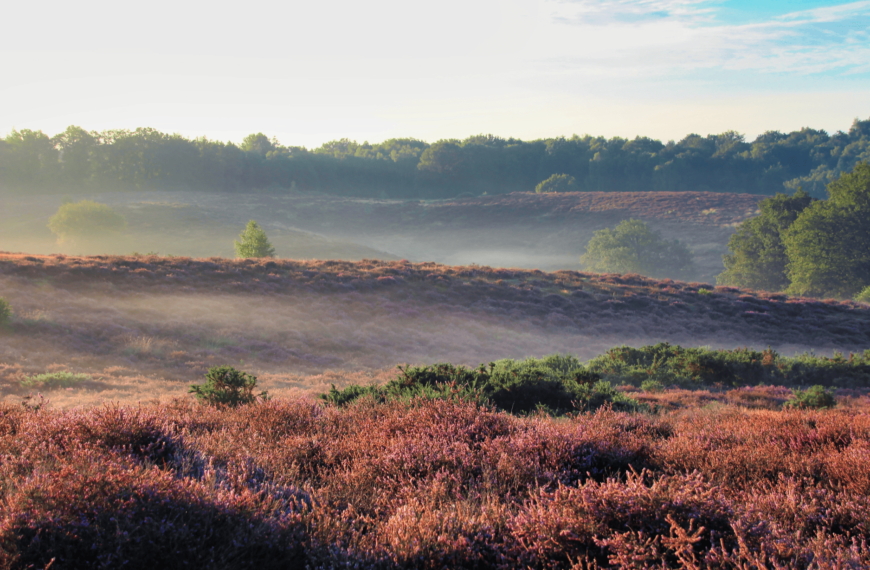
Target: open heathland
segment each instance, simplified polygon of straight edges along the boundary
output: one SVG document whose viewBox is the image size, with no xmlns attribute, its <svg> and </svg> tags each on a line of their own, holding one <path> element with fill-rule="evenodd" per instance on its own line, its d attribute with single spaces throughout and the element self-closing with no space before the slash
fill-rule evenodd
<svg viewBox="0 0 870 570">
<path fill-rule="evenodd" d="M 595 232 L 631 218 L 643 220 L 669 240 L 679 239 L 691 249 L 695 262 L 694 280 L 712 282 L 723 270 L 722 255 L 726 253 L 728 240 L 739 223 L 757 214 L 761 195 L 702 192 L 600 192 L 552 194 L 519 193 L 433 201 L 364 199 L 305 194 L 283 195 L 153 191 L 104 193 L 87 197 L 110 206 L 127 219 L 127 230 L 111 239 L 59 244 L 46 225 L 61 205 L 61 196 L 10 196 L 0 214 L 0 250 L 36 253 L 99 254 L 159 253 L 197 257 L 234 256 L 233 241 L 252 218 L 264 228 L 279 257 L 298 259 L 366 259 L 433 261 L 449 265 L 472 264 L 547 270 L 580 269 L 580 258 Z"/>
<path fill-rule="evenodd" d="M 778 411 L 723 404 L 654 415 L 602 410 L 556 418 L 541 414 L 520 417 L 459 399 L 418 399 L 380 404 L 364 399 L 346 407 L 324 406 L 302 396 L 221 409 L 180 400 L 159 405 L 107 406 L 66 411 L 7 404 L 0 407 L 0 568 L 434 568 L 866 568 L 870 563 L 870 474 L 870 400 L 831 410 Z"/>
<path fill-rule="evenodd" d="M 660 342 L 718 348 L 771 347 L 786 356 L 814 349 L 822 354 L 861 352 L 870 344 L 870 306 L 852 301 L 820 300 L 626 275 L 601 275 L 570 271 L 560 272 L 367 260 L 361 262 L 168 258 L 155 256 L 48 256 L 1 254 L 0 259 L 0 297 L 6 298 L 14 314 L 0 330 L 0 387 L 5 397 L 17 398 L 33 390 L 35 378 L 45 374 L 61 375 L 51 386 L 54 405 L 62 407 L 110 400 L 135 402 L 185 394 L 187 385 L 213 366 L 230 364 L 257 375 L 263 388 L 277 395 L 327 391 L 331 385 L 382 383 L 394 377 L 394 365 L 448 362 L 473 366 L 494 360 L 563 353 L 587 360 L 621 344 L 636 346 Z"/>
</svg>

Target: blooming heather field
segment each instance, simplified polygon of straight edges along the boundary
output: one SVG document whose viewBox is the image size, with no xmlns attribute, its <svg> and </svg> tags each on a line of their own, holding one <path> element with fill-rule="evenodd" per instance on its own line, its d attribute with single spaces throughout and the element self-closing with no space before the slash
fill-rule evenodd
<svg viewBox="0 0 870 570">
<path fill-rule="evenodd" d="M 861 568 L 870 567 L 870 416 L 866 399 L 861 406 L 825 411 L 774 411 L 726 405 L 653 416 L 602 411 L 557 419 L 545 416 L 518 417 L 463 402 L 434 400 L 324 407 L 303 396 L 221 410 L 186 401 L 144 406 L 103 406 L 86 410 L 60 411 L 5 405 L 0 409 L 0 567 L 7 568 L 471 568 Z"/>
<path fill-rule="evenodd" d="M 86 375 L 77 382 L 56 388 L 50 395 L 55 406 L 64 407 L 107 399 L 134 402 L 184 394 L 190 381 L 198 379 L 209 367 L 227 363 L 257 374 L 263 387 L 278 396 L 304 391 L 322 392 L 330 386 L 386 380 L 397 363 L 424 364 L 443 362 L 472 365 L 497 359 L 570 353 L 586 360 L 618 344 L 640 345 L 658 341 L 729 348 L 771 346 L 786 354 L 812 349 L 822 352 L 864 350 L 870 342 L 870 307 L 849 301 L 816 300 L 631 276 L 443 266 L 432 263 L 201 259 L 150 257 L 77 257 L 0 254 L 0 297 L 6 297 L 15 312 L 11 323 L 0 330 L 0 386 L 5 397 L 16 398 L 29 392 L 28 379 L 50 372 Z"/>
<path fill-rule="evenodd" d="M 621 342 L 636 346 L 654 341 L 723 347 L 771 346 L 785 353 L 865 350 L 870 344 L 870 307 L 849 301 L 816 300 L 641 277 L 364 260 L 360 262 L 0 254 L 0 290 L 15 312 L 0 334 L 0 568 L 552 568 L 864 568 L 870 566 L 870 398 L 864 381 L 840 381 L 834 410 L 783 409 L 792 391 L 778 386 L 649 390 L 627 385 L 617 389 L 645 410 L 516 415 L 455 397 L 386 401 L 363 398 L 339 407 L 311 397 L 329 387 L 387 381 L 398 362 L 467 364 L 564 352 L 588 359 Z M 217 408 L 198 403 L 185 392 L 209 367 L 227 363 L 253 373 L 274 398 L 235 408 Z M 817 365 L 866 375 L 866 357 L 817 359 Z M 766 349 L 753 369 L 787 370 L 786 364 Z M 700 376 L 713 373 L 686 360 L 667 365 Z M 28 397 L 37 385 L 48 399 Z M 607 351 L 615 359 L 631 350 Z"/>
</svg>

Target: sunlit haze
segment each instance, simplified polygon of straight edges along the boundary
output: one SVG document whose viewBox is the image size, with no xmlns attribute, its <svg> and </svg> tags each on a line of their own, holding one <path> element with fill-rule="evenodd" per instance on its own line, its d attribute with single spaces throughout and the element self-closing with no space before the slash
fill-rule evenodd
<svg viewBox="0 0 870 570">
<path fill-rule="evenodd" d="M 53 134 L 72 124 L 95 130 L 149 126 L 164 131 L 238 142 L 250 132 L 262 131 L 284 144 L 314 147 L 337 138 L 378 141 L 393 137 L 413 137 L 429 141 L 486 133 L 527 139 L 577 134 L 678 139 L 692 132 L 704 135 L 734 129 L 751 139 L 769 129 L 788 131 L 807 126 L 835 131 L 848 129 L 854 117 L 867 118 L 870 83 L 870 2 L 702 0 L 444 0 L 434 3 L 375 0 L 371 2 L 251 2 L 243 4 L 184 2 L 119 3 L 106 1 L 18 3 L 6 6 L 0 49 L 5 71 L 0 79 L 0 133 L 27 127 Z"/>
</svg>

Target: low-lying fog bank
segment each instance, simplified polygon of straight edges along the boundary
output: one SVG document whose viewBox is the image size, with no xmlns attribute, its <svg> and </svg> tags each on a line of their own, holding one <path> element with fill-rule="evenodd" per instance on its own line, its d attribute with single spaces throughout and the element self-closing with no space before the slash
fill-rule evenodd
<svg viewBox="0 0 870 570">
<path fill-rule="evenodd" d="M 4 197 L 4 209 L 0 214 L 0 250 L 36 253 L 103 254 L 156 253 L 200 257 L 234 255 L 232 243 L 249 219 L 256 219 L 266 231 L 279 257 L 297 259 L 403 259 L 451 264 L 473 264 L 547 270 L 580 269 L 579 259 L 594 232 L 633 217 L 642 219 L 668 239 L 680 239 L 692 249 L 698 271 L 690 278 L 711 283 L 723 269 L 721 255 L 727 251 L 727 242 L 736 224 L 755 213 L 760 196 L 711 193 L 579 193 L 552 195 L 515 194 L 430 202 L 341 198 L 309 195 L 220 194 L 199 192 L 159 192 L 105 193 L 88 198 L 105 203 L 127 218 L 128 226 L 124 235 L 99 243 L 58 245 L 45 225 L 61 204 L 61 196 Z"/>
<path fill-rule="evenodd" d="M 259 375 L 266 389 L 278 393 L 384 380 L 397 363 L 426 364 L 440 362 L 475 365 L 497 359 L 569 353 L 586 360 L 618 344 L 639 345 L 666 341 L 685 345 L 723 348 L 771 346 L 785 354 L 807 351 L 864 350 L 870 339 L 870 307 L 856 303 L 788 298 L 782 295 L 745 294 L 735 289 L 627 276 L 443 266 L 402 262 L 353 262 L 166 258 L 29 256 L 0 254 L 0 295 L 9 301 L 15 316 L 0 333 L 0 385 L 5 396 L 23 395 L 22 380 L 44 372 L 65 371 L 91 374 L 92 380 L 71 391 L 59 390 L 53 397 L 78 402 L 107 398 L 133 400 L 184 394 L 188 383 L 199 379 L 209 367 L 228 363 Z"/>
</svg>

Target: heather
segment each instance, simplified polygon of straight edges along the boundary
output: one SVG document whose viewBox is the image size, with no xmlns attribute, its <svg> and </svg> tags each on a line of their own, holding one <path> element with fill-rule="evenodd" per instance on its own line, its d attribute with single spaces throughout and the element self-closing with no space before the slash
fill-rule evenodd
<svg viewBox="0 0 870 570">
<path fill-rule="evenodd" d="M 836 409 L 774 410 L 720 402 L 649 414 L 601 409 L 558 417 L 543 414 L 511 415 L 487 405 L 458 399 L 416 398 L 379 403 L 363 398 L 342 406 L 320 404 L 308 397 L 280 398 L 234 407 L 203 405 L 190 398 L 151 405 L 112 405 L 70 410 L 5 404 L 0 415 L 0 564 L 6 568 L 156 567 L 371 568 L 856 568 L 868 566 L 870 419 L 867 396 L 838 395 Z M 752 389 L 757 397 L 782 395 L 770 387 Z M 654 397 L 689 398 L 678 390 L 653 393 Z M 713 396 L 739 399 L 729 391 Z"/>
<path fill-rule="evenodd" d="M 589 363 L 612 386 L 628 383 L 637 386 L 661 372 L 664 386 L 732 385 L 736 374 L 750 384 L 866 386 L 865 350 L 870 339 L 870 307 L 853 301 L 824 300 L 639 276 L 446 265 L 412 262 L 199 258 L 147 256 L 47 256 L 4 254 L 0 256 L 0 294 L 14 310 L 0 332 L 0 388 L 4 397 L 18 399 L 33 390 L 22 383 L 44 374 L 86 374 L 91 378 L 53 389 L 51 399 L 60 408 L 109 400 L 132 402 L 180 396 L 211 367 L 229 365 L 257 376 L 260 388 L 277 397 L 327 392 L 334 383 L 339 391 L 350 385 L 384 384 L 396 377 L 395 365 L 426 366 L 447 362 L 472 368 L 495 359 L 521 360 L 568 353 L 583 361 L 602 357 L 618 346 L 649 347 L 661 341 L 682 347 L 677 357 L 664 352 Z M 776 353 L 766 357 L 760 347 L 768 346 Z M 806 363 L 800 355 L 814 349 Z"/>
</svg>

